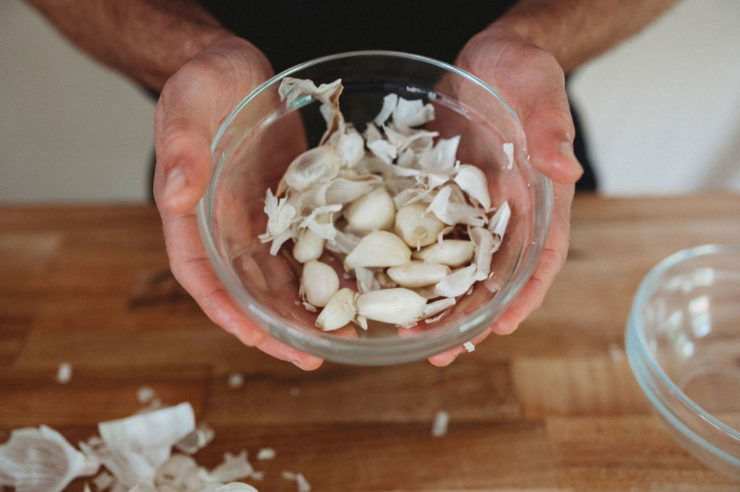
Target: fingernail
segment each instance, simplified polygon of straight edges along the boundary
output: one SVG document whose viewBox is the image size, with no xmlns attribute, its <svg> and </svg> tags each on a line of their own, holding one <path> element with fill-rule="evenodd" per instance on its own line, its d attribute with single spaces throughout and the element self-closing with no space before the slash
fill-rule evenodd
<svg viewBox="0 0 740 492">
<path fill-rule="evenodd" d="M 174 168 L 167 173 L 165 181 L 165 189 L 164 196 L 166 201 L 170 200 L 174 196 L 184 188 L 187 182 L 185 173 L 179 168 Z"/>
<path fill-rule="evenodd" d="M 301 363 L 301 362 L 297 360 L 291 359 L 290 362 L 297 367 L 302 370 L 305 370 L 305 368 Z"/>
</svg>

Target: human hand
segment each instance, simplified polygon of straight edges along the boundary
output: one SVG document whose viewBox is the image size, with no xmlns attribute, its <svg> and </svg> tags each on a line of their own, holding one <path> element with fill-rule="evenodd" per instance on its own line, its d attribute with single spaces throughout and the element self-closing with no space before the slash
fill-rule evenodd
<svg viewBox="0 0 740 492">
<path fill-rule="evenodd" d="M 221 122 L 238 102 L 242 100 L 254 87 L 271 76 L 272 70 L 268 61 L 258 49 L 243 39 L 230 36 L 216 40 L 178 70 L 165 84 L 157 106 L 155 118 L 155 142 L 157 162 L 154 181 L 154 196 L 162 218 L 167 251 L 173 275 L 196 301 L 208 317 L 215 323 L 245 343 L 277 358 L 289 361 L 306 370 L 315 369 L 321 365 L 321 359 L 298 351 L 269 336 L 237 307 L 221 283 L 211 266 L 201 241 L 195 214 L 195 207 L 203 194 L 210 177 L 211 163 L 210 144 Z"/>
<path fill-rule="evenodd" d="M 540 307 L 549 288 L 565 261 L 567 255 L 570 224 L 570 211 L 575 185 L 583 170 L 573 154 L 574 129 L 564 84 L 564 73 L 554 56 L 525 40 L 513 31 L 497 28 L 490 28 L 470 40 L 459 55 L 456 64 L 486 81 L 496 88 L 519 115 L 526 137 L 530 161 L 533 166 L 553 181 L 553 209 L 550 230 L 537 268 L 518 296 L 491 327 L 473 340 L 474 345 L 480 342 L 492 331 L 501 335 L 513 333 L 524 319 Z M 438 366 L 446 366 L 466 349 L 459 346 L 428 358 L 431 363 Z"/>
</svg>

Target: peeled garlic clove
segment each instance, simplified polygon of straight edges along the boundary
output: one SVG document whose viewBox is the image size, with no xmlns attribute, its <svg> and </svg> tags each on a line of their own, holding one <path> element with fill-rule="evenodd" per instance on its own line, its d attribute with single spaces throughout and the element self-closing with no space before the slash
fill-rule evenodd
<svg viewBox="0 0 740 492">
<path fill-rule="evenodd" d="M 398 325 L 408 325 L 417 321 L 423 314 L 426 303 L 426 299 L 411 290 L 403 288 L 394 288 L 371 291 L 357 296 L 357 311 L 360 316 L 367 319 Z"/>
<path fill-rule="evenodd" d="M 435 293 L 441 296 L 448 297 L 456 297 L 465 294 L 472 286 L 476 281 L 476 269 L 475 265 L 470 265 L 452 273 L 440 281 L 435 287 Z"/>
<path fill-rule="evenodd" d="M 324 263 L 316 261 L 310 261 L 304 265 L 301 280 L 301 290 L 307 302 L 315 306 L 321 307 L 326 306 L 332 297 L 339 289 L 339 279 L 334 269 Z"/>
<path fill-rule="evenodd" d="M 359 231 L 367 231 L 388 229 L 393 225 L 395 212 L 395 206 L 392 198 L 384 187 L 380 187 L 352 202 L 346 210 L 344 215 L 351 229 Z"/>
<path fill-rule="evenodd" d="M 434 299 L 440 297 L 434 290 L 434 286 L 425 286 L 427 287 L 415 288 L 412 290 L 428 300 Z"/>
<path fill-rule="evenodd" d="M 340 328 L 344 326 L 354 319 L 356 312 L 355 299 L 356 295 L 355 292 L 348 288 L 343 288 L 335 293 L 319 315 L 316 321 L 316 326 L 325 331 L 332 331 Z"/>
<path fill-rule="evenodd" d="M 487 210 L 491 208 L 490 196 L 488 190 L 488 182 L 485 174 L 481 169 L 476 166 L 466 164 L 462 164 L 459 168 L 454 180 L 462 190 Z"/>
<path fill-rule="evenodd" d="M 426 206 L 420 203 L 414 203 L 403 207 L 398 210 L 395 220 L 395 231 L 404 241 L 408 245 L 412 247 L 420 247 L 429 245 L 435 242 L 438 234 L 446 225 L 432 213 L 426 211 Z"/>
<path fill-rule="evenodd" d="M 391 279 L 403 287 L 416 288 L 436 284 L 450 273 L 450 268 L 445 265 L 413 261 L 404 265 L 397 266 L 388 269 L 387 274 Z"/>
<path fill-rule="evenodd" d="M 324 249 L 325 239 L 318 235 L 310 229 L 304 229 L 300 234 L 293 248 L 293 255 L 295 259 L 301 263 L 306 263 L 310 261 L 317 260 L 321 255 Z"/>
<path fill-rule="evenodd" d="M 340 163 L 339 157 L 331 146 L 327 145 L 323 145 L 309 150 L 298 156 L 292 161 L 283 177 L 283 181 L 291 188 L 298 191 L 303 191 L 322 180 L 336 175 L 339 169 Z"/>
<path fill-rule="evenodd" d="M 368 234 L 360 240 L 359 244 L 355 247 L 345 259 L 345 263 L 349 268 L 364 267 L 390 267 L 404 264 L 409 262 L 411 257 L 411 252 L 408 247 L 399 237 L 392 233 L 385 231 L 376 231 Z"/>
<path fill-rule="evenodd" d="M 377 280 L 375 276 L 375 272 L 369 268 L 359 267 L 354 268 L 354 272 L 359 292 L 362 293 L 374 290 L 380 289 L 381 287 Z"/>
<path fill-rule="evenodd" d="M 474 245 L 471 241 L 451 239 L 453 240 L 443 240 L 414 253 L 413 257 L 428 263 L 447 265 L 452 267 L 459 266 L 467 262 L 473 257 L 474 251 Z"/>
</svg>

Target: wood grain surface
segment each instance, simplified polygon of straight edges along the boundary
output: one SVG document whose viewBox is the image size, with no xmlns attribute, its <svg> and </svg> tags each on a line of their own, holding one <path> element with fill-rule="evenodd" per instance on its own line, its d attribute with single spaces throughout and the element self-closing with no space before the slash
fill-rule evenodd
<svg viewBox="0 0 740 492">
<path fill-rule="evenodd" d="M 677 250 L 705 243 L 740 243 L 740 195 L 607 199 L 591 196 L 577 197 L 574 207 L 570 258 L 542 307 L 511 336 L 490 338 L 473 353 L 461 355 L 450 367 L 440 369 L 423 362 L 383 368 L 352 367 L 329 363 L 311 374 L 247 348 L 208 321 L 169 274 L 157 212 L 150 206 L 0 207 L 0 443 L 13 428 L 46 424 L 58 429 L 73 443 L 95 433 L 97 422 L 127 416 L 141 407 L 136 398 L 137 388 L 150 385 L 166 403 L 191 402 L 199 418 L 216 430 L 216 440 L 197 455 L 201 464 L 216 465 L 224 452 L 274 447 L 276 459 L 256 464 L 267 474 L 257 485 L 262 491 L 295 491 L 295 484 L 279 477 L 282 470 L 302 472 L 317 491 L 436 491 L 518 489 L 563 490 L 737 490 L 736 483 L 702 465 L 671 440 L 654 416 L 634 380 L 623 351 L 623 331 L 632 296 L 643 275 L 662 258 Z M 434 414 L 441 409 L 450 413 L 449 434 L 438 439 L 429 435 Z M 64 386 L 54 380 L 59 363 L 70 362 L 74 378 Z M 226 384 L 233 371 L 245 375 L 240 389 Z M 83 481 L 78 479 L 70 490 L 81 490 Z"/>
</svg>

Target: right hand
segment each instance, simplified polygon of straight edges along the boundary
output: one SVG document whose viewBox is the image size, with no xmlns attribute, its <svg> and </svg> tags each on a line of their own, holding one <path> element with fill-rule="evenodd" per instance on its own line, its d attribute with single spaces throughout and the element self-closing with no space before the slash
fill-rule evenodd
<svg viewBox="0 0 740 492">
<path fill-rule="evenodd" d="M 228 36 L 215 41 L 179 69 L 165 84 L 157 106 L 155 121 L 156 168 L 154 182 L 154 197 L 162 218 L 167 251 L 172 272 L 181 285 L 185 288 L 211 320 L 249 346 L 255 346 L 264 352 L 280 359 L 289 361 L 307 371 L 321 366 L 322 359 L 298 351 L 269 336 L 233 302 L 212 268 L 201 241 L 194 211 L 209 181 L 211 168 L 210 144 L 221 122 L 229 113 L 252 89 L 272 75 L 270 63 L 258 49 L 248 42 L 235 36 Z"/>
</svg>

